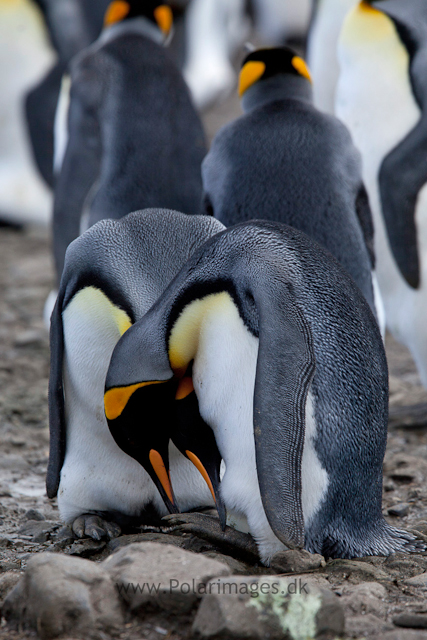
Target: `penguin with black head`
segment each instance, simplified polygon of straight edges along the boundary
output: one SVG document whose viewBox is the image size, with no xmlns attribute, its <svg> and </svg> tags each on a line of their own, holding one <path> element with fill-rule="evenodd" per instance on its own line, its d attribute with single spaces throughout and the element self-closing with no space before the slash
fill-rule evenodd
<svg viewBox="0 0 427 640">
<path fill-rule="evenodd" d="M 375 318 L 358 287 L 330 253 L 300 231 L 279 223 L 252 221 L 229 228 L 210 239 L 195 252 L 150 310 L 121 337 L 113 351 L 106 379 L 104 406 L 110 430 L 116 433 L 124 431 L 125 415 L 134 393 L 140 386 L 147 391 L 139 410 L 156 412 L 161 392 L 167 404 L 169 386 L 178 383 L 189 367 L 201 417 L 211 428 L 226 468 L 219 489 L 230 521 L 243 520 L 256 541 L 262 561 L 267 564 L 274 553 L 286 547 L 299 547 L 331 557 L 349 558 L 425 548 L 412 535 L 387 525 L 382 514 L 382 467 L 387 435 L 388 377 L 384 347 Z M 143 447 L 133 455 L 142 457 L 148 453 Z"/>
<path fill-rule="evenodd" d="M 192 214 L 199 213 L 202 189 L 200 165 L 206 151 L 202 125 L 190 99 L 189 93 L 181 74 L 162 47 L 172 30 L 172 13 L 170 7 L 155 0 L 116 0 L 110 4 L 105 16 L 105 28 L 98 41 L 72 60 L 70 102 L 68 114 L 68 140 L 64 157 L 57 159 L 60 172 L 55 189 L 53 228 L 55 261 L 58 279 L 62 271 L 66 246 L 84 230 L 103 218 L 118 218 L 136 209 L 151 207 L 164 207 Z"/>
<path fill-rule="evenodd" d="M 363 159 L 363 173 L 374 215 L 376 252 L 378 259 L 378 279 L 385 307 L 387 325 L 396 338 L 409 348 L 417 365 L 423 384 L 427 387 L 427 334 L 425 326 L 425 317 L 427 310 L 427 50 L 427 4 L 421 0 L 408 0 L 404 3 L 393 0 L 376 0 L 359 2 L 347 17 L 341 33 L 338 50 L 341 70 L 337 91 L 336 112 L 349 128 Z"/>
<path fill-rule="evenodd" d="M 367 195 L 362 181 L 360 157 L 345 126 L 334 117 L 322 113 L 313 106 L 310 73 L 304 60 L 288 46 L 256 50 L 248 54 L 242 64 L 238 89 L 245 114 L 223 127 L 216 135 L 202 166 L 205 212 L 213 214 L 227 226 L 257 218 L 282 222 L 303 231 L 330 251 L 354 279 L 381 322 L 381 307 L 378 296 L 373 295 L 375 286 L 372 219 Z"/>
<path fill-rule="evenodd" d="M 104 384 L 111 354 L 121 335 L 149 309 L 196 248 L 225 227 L 215 219 L 204 216 L 190 216 L 173 211 L 155 209 L 130 214 L 122 219 L 100 221 L 72 243 L 67 251 L 64 271 L 51 322 L 51 368 L 49 388 L 50 453 L 47 477 L 47 493 L 51 498 L 57 495 L 61 518 L 71 524 L 77 536 L 88 535 L 96 539 L 117 534 L 119 525 L 131 518 L 142 523 L 151 504 L 160 515 L 215 503 L 224 524 L 225 513 L 217 490 L 221 460 L 211 428 L 205 424 L 199 414 L 187 371 L 183 371 L 182 379 L 161 389 L 161 385 L 141 385 L 125 390 L 125 396 L 130 398 L 119 429 L 109 430 L 104 413 Z M 158 396 L 157 407 L 152 406 L 153 396 Z M 151 400 L 143 410 L 146 395 Z M 170 436 L 177 447 L 169 446 Z M 175 496 L 172 491 L 171 479 L 175 488 Z"/>
</svg>

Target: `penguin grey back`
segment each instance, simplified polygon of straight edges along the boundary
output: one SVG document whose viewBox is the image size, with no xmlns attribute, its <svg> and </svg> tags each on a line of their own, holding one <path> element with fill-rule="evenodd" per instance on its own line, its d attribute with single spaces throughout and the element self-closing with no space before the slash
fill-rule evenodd
<svg viewBox="0 0 427 640">
<path fill-rule="evenodd" d="M 72 82 L 69 115 L 69 141 L 55 191 L 54 216 L 54 249 L 58 275 L 62 270 L 65 250 L 69 243 L 79 235 L 83 208 L 86 213 L 86 227 L 104 218 L 118 218 L 139 208 L 161 207 L 179 210 L 189 214 L 199 213 L 202 189 L 200 165 L 205 153 L 204 134 L 200 120 L 193 107 L 183 78 L 162 47 L 139 31 L 137 19 L 126 24 L 111 27 L 120 29 L 119 35 L 96 43 L 73 61 L 71 69 Z"/>
<path fill-rule="evenodd" d="M 286 223 L 306 233 L 330 251 L 351 275 L 374 310 L 371 270 L 374 266 L 373 241 L 373 228 L 368 198 L 362 182 L 360 157 L 346 128 L 335 118 L 319 112 L 305 96 L 300 98 L 295 90 L 295 97 L 289 96 L 289 80 L 284 77 L 282 91 L 288 92 L 286 99 L 278 100 L 278 77 L 258 82 L 248 90 L 258 101 L 262 95 L 265 101 L 220 130 L 216 136 L 202 166 L 205 195 L 205 207 L 227 226 L 248 220 L 261 218 Z M 269 101 L 267 96 L 275 81 L 273 101 Z M 294 82 L 309 83 L 302 78 L 289 78 Z"/>
</svg>

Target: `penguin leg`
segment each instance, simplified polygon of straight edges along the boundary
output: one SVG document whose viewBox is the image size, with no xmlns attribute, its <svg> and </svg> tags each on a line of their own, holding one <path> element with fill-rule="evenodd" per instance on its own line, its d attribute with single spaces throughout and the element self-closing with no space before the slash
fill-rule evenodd
<svg viewBox="0 0 427 640">
<path fill-rule="evenodd" d="M 259 556 L 257 546 L 251 535 L 236 530 L 230 526 L 226 526 L 223 532 L 218 517 L 199 513 L 183 513 L 164 516 L 162 519 L 168 526 L 163 529 L 165 533 L 177 534 L 188 533 L 199 537 L 215 545 L 224 550 L 224 552 L 233 556 L 241 557 L 247 561 L 254 562 L 259 562 Z"/>
<path fill-rule="evenodd" d="M 74 533 L 78 538 L 89 537 L 95 540 L 100 540 L 105 537 L 110 540 L 117 537 L 121 534 L 121 529 L 119 525 L 114 522 L 107 521 L 97 515 L 91 514 L 82 514 L 73 521 L 72 525 L 72 529 Z"/>
</svg>

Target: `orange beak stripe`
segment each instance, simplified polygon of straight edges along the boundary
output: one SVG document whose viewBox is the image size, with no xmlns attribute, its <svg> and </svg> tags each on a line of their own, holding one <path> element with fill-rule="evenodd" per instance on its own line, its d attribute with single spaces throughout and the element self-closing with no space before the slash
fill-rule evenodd
<svg viewBox="0 0 427 640">
<path fill-rule="evenodd" d="M 131 8 L 128 2 L 121 0 L 114 0 L 108 7 L 105 15 L 104 22 L 104 26 L 109 26 L 124 19 L 129 13 Z"/>
<path fill-rule="evenodd" d="M 173 16 L 171 8 L 167 5 L 159 5 L 154 11 L 154 16 L 159 27 L 164 34 L 168 35 L 172 27 L 173 21 Z"/>
<path fill-rule="evenodd" d="M 120 416 L 127 404 L 130 398 L 137 389 L 154 384 L 158 384 L 166 381 L 147 381 L 123 387 L 115 387 L 107 391 L 104 396 L 104 405 L 106 418 L 109 420 L 114 420 Z"/>
<path fill-rule="evenodd" d="M 176 393 L 175 399 L 178 400 L 184 399 L 194 391 L 194 387 L 192 378 L 187 376 L 182 379 L 179 384 Z"/>
<path fill-rule="evenodd" d="M 212 483 L 203 465 L 197 456 L 190 451 L 186 450 L 186 454 L 189 459 L 194 465 L 202 476 L 208 486 L 214 500 L 216 505 L 216 500 Z"/>
<path fill-rule="evenodd" d="M 159 480 L 169 499 L 172 504 L 174 504 L 171 482 L 163 460 L 160 454 L 156 450 L 152 449 L 149 454 L 149 459 L 152 466 Z"/>
</svg>

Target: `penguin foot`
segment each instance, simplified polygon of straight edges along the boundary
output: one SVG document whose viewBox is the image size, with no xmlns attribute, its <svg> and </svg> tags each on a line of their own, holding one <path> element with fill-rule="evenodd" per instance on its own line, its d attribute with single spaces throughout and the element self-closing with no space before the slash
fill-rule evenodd
<svg viewBox="0 0 427 640">
<path fill-rule="evenodd" d="M 121 532 L 121 528 L 116 523 L 103 520 L 101 517 L 91 514 L 83 514 L 75 519 L 72 525 L 72 529 L 74 533 L 78 538 L 89 537 L 95 540 L 100 540 L 106 536 L 110 540 L 119 536 Z"/>
<path fill-rule="evenodd" d="M 259 556 L 256 543 L 250 534 L 246 534 L 236 530 L 230 526 L 226 526 L 224 532 L 221 528 L 218 518 L 213 516 L 197 513 L 185 513 L 181 514 L 171 514 L 163 517 L 162 521 L 166 522 L 166 526 L 162 528 L 165 533 L 181 535 L 183 533 L 189 533 L 201 538 L 217 546 L 227 554 L 244 560 L 253 563 L 259 562 Z"/>
</svg>

